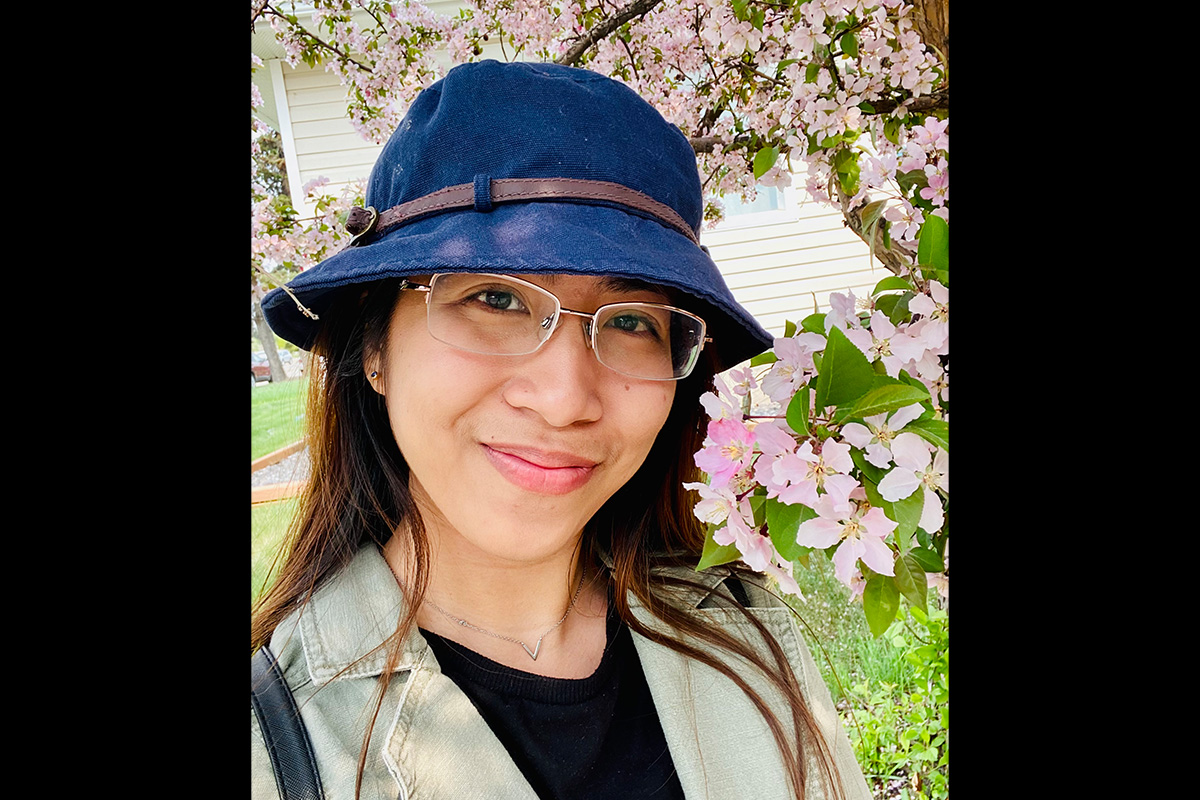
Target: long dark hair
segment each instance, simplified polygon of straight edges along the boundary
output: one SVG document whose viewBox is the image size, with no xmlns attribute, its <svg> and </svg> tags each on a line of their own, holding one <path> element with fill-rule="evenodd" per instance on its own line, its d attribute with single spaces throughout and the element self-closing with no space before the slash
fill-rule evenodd
<svg viewBox="0 0 1200 800">
<path fill-rule="evenodd" d="M 383 644 L 389 655 L 379 681 L 374 712 L 364 734 L 354 795 L 358 796 L 375 719 L 428 584 L 430 551 L 424 528 L 408 485 L 410 471 L 393 437 L 383 397 L 374 391 L 364 377 L 364 358 L 380 353 L 385 361 L 388 329 L 401 281 L 387 280 L 365 286 L 361 291 L 343 290 L 322 317 L 322 325 L 312 353 L 306 416 L 311 475 L 276 560 L 277 572 L 252 609 L 252 653 L 267 642 L 275 628 L 352 559 L 368 540 L 381 548 L 397 530 L 405 531 L 411 572 L 404 588 L 409 603 L 394 634 Z M 667 599 L 683 587 L 709 592 L 707 585 L 671 574 L 667 567 L 695 567 L 703 547 L 705 529 L 692 512 L 695 496 L 681 484 L 702 479 L 692 457 L 705 439 L 705 416 L 697 398 L 712 387 L 715 367 L 710 348 L 690 376 L 680 381 L 667 419 L 642 467 L 595 515 L 584 531 L 584 554 L 607 554 L 612 563 L 610 599 L 621 620 L 634 632 L 722 672 L 746 693 L 772 731 L 795 795 L 804 799 L 809 760 L 814 758 L 829 796 L 845 796 L 829 745 L 822 736 L 780 644 L 726 589 L 721 595 L 744 613 L 769 648 L 769 660 L 742 641 Z M 760 670 L 790 703 L 790 729 L 740 674 L 693 642 L 706 643 L 743 658 Z M 641 624 L 630 610 L 629 594 L 676 633 L 672 636 Z M 739 580 L 758 582 L 757 574 L 738 565 L 727 569 Z"/>
</svg>

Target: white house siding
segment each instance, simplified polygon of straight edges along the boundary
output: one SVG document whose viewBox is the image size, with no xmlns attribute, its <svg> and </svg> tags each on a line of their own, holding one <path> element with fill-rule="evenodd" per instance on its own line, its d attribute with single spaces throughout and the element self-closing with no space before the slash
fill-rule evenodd
<svg viewBox="0 0 1200 800">
<path fill-rule="evenodd" d="M 719 226 L 701 233 L 701 242 L 706 245 L 734 295 L 772 335 L 783 336 L 786 321 L 798 322 L 815 311 L 828 311 L 830 293 L 852 291 L 857 298 L 865 298 L 878 281 L 890 274 L 877 260 L 870 257 L 868 247 L 843 224 L 840 211 L 811 200 L 804 201 L 803 188 L 789 188 L 783 192 L 786 201 L 784 209 L 753 214 L 732 214 Z M 803 176 L 793 178 L 794 187 L 802 187 Z"/>
<path fill-rule="evenodd" d="M 299 210 L 303 205 L 303 186 L 318 177 L 328 178 L 330 185 L 329 191 L 335 193 L 340 186 L 367 177 L 382 147 L 365 141 L 352 126 L 346 114 L 346 90 L 335 75 L 322 69 L 293 68 L 282 62 L 278 75 L 283 87 L 276 87 L 276 95 L 285 97 L 290 126 L 284 125 L 283 135 L 286 156 L 295 162 L 295 176 L 289 175 L 292 186 L 293 199 Z"/>
<path fill-rule="evenodd" d="M 844 226 L 839 211 L 804 200 L 803 176 L 795 177 L 794 186 L 784 190 L 784 209 L 753 214 L 732 214 L 720 226 L 702 232 L 701 239 L 711 253 L 734 294 L 771 334 L 783 335 L 785 320 L 797 322 L 816 310 L 828 310 L 829 293 L 851 290 L 862 299 L 887 272 L 876 260 L 873 269 L 866 245 Z M 363 141 L 346 117 L 346 92 L 334 75 L 321 69 L 293 68 L 279 61 L 270 65 L 275 99 L 285 98 L 277 107 L 295 202 L 303 210 L 302 187 L 309 181 L 322 176 L 329 180 L 332 189 L 367 176 L 382 147 Z"/>
</svg>

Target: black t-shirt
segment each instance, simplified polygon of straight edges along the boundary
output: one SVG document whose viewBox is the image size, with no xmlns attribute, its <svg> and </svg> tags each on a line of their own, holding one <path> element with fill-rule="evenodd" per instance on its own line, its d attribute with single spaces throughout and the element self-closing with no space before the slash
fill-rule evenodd
<svg viewBox="0 0 1200 800">
<path fill-rule="evenodd" d="M 611 611 L 607 620 L 607 644 L 600 665 L 590 677 L 579 679 L 550 678 L 507 667 L 428 631 L 421 631 L 434 651 L 443 672 L 464 691 L 505 747 L 541 800 L 639 800 L 683 800 L 683 794 L 629 630 Z"/>
</svg>

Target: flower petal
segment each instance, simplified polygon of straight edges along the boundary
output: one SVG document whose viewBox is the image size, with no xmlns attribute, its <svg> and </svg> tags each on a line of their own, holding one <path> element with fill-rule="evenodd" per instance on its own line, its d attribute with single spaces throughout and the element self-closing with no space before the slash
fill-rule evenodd
<svg viewBox="0 0 1200 800">
<path fill-rule="evenodd" d="M 930 447 L 916 434 L 904 432 L 897 435 L 893 440 L 891 451 L 896 464 L 922 473 L 928 466 L 931 460 Z"/>
<path fill-rule="evenodd" d="M 842 525 L 836 521 L 821 517 L 805 521 L 799 527 L 796 542 L 803 546 L 819 549 L 827 548 L 840 540 L 842 535 Z"/>
<path fill-rule="evenodd" d="M 918 523 L 919 527 L 931 534 L 935 533 L 941 529 L 944 520 L 941 502 L 935 492 L 923 487 L 924 499 L 921 518 Z"/>
<path fill-rule="evenodd" d="M 917 473 L 911 469 L 898 466 L 885 475 L 878 485 L 879 494 L 890 503 L 909 497 L 921 484 Z"/>
<path fill-rule="evenodd" d="M 894 559 L 892 551 L 879 538 L 868 537 L 861 540 L 863 551 L 860 557 L 875 572 L 885 575 L 894 575 Z"/>
</svg>

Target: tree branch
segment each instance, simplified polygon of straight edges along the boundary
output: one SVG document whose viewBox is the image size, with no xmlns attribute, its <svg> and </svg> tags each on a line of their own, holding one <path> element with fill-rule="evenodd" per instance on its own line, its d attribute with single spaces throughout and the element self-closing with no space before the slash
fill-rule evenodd
<svg viewBox="0 0 1200 800">
<path fill-rule="evenodd" d="M 893 250 L 887 249 L 884 244 L 882 232 L 877 224 L 872 230 L 874 242 L 872 242 L 863 229 L 861 211 L 849 208 L 849 197 L 844 196 L 842 192 L 834 190 L 840 202 L 845 225 L 872 249 L 872 254 L 874 258 L 879 260 L 888 270 L 895 274 L 899 275 L 910 265 L 895 251 L 904 252 L 897 242 L 893 239 Z M 885 220 L 878 224 L 887 224 Z"/>
<path fill-rule="evenodd" d="M 588 49 L 632 18 L 643 16 L 663 0 L 636 0 L 615 15 L 605 20 L 583 36 L 565 53 L 557 59 L 554 63 L 570 66 L 576 63 Z"/>
<path fill-rule="evenodd" d="M 905 106 L 912 112 L 918 112 L 938 110 L 948 110 L 949 104 L 949 88 L 942 88 L 929 95 L 915 98 Z M 894 100 L 884 98 L 871 102 L 876 113 L 881 114 L 890 113 L 902 104 Z"/>
<path fill-rule="evenodd" d="M 310 31 L 298 25 L 292 25 L 289 21 L 289 25 L 294 30 L 298 29 L 303 36 L 318 45 L 334 53 L 340 60 L 355 64 L 363 70 L 373 74 L 373 70 L 368 66 L 355 59 L 335 46 L 326 42 Z M 272 14 L 286 20 L 285 16 L 277 11 L 268 4 L 264 3 L 263 12 Z"/>
<path fill-rule="evenodd" d="M 260 0 L 262 1 L 252 5 L 251 27 L 253 32 L 253 27 L 256 20 L 261 16 L 270 0 Z"/>
</svg>

